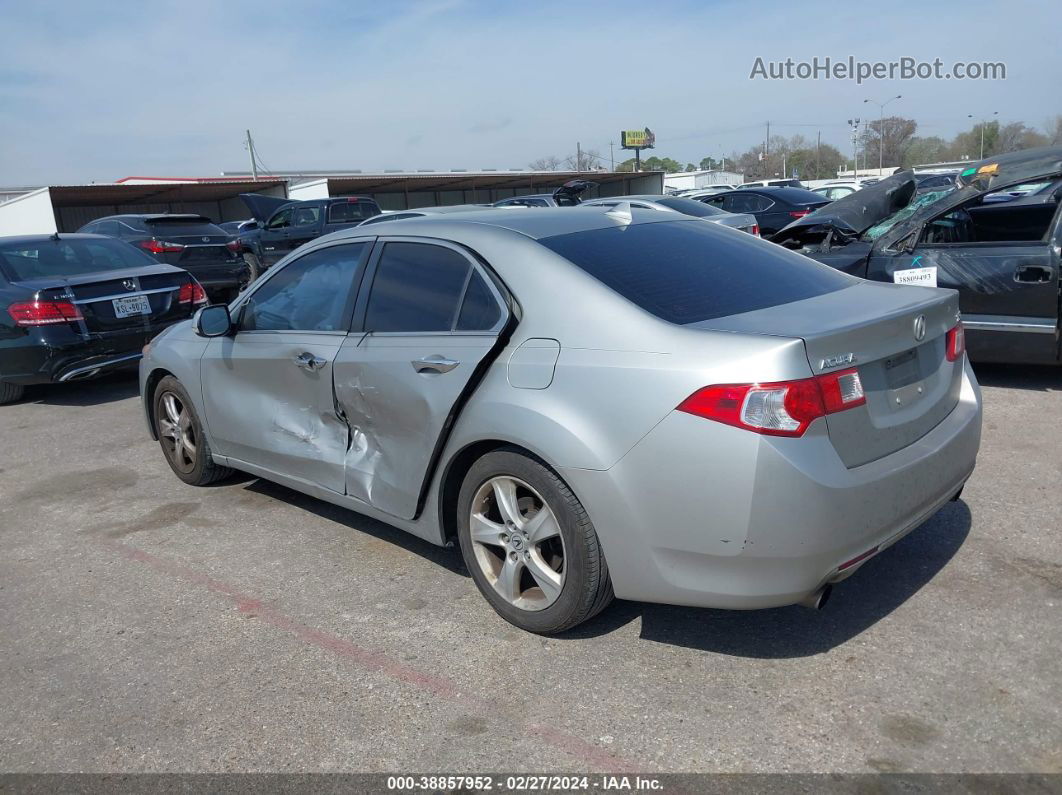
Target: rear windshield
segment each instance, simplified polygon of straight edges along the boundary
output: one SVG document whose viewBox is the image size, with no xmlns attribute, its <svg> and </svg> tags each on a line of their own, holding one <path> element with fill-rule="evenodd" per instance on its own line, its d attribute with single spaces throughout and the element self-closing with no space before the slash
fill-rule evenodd
<svg viewBox="0 0 1062 795">
<path fill-rule="evenodd" d="M 21 242 L 0 243 L 0 267 L 8 281 L 19 281 L 77 275 L 129 268 L 135 268 L 158 264 L 154 259 L 125 242 L 115 239 L 98 238 L 94 239 L 62 239 L 58 241 L 50 239 L 31 243 Z"/>
<path fill-rule="evenodd" d="M 631 302 L 663 320 L 677 324 L 687 324 L 761 309 L 814 297 L 850 286 L 857 280 L 776 245 L 709 224 L 690 221 L 671 221 L 587 231 L 541 239 L 540 243 L 565 258 Z"/>
<path fill-rule="evenodd" d="M 173 236 L 224 236 L 228 234 L 218 226 L 207 220 L 192 220 L 186 219 L 180 220 L 172 219 L 145 219 L 146 226 L 153 234 Z"/>
<path fill-rule="evenodd" d="M 693 199 L 677 197 L 656 198 L 656 203 L 689 216 L 700 217 L 727 215 L 726 211 L 714 207 Z"/>
</svg>

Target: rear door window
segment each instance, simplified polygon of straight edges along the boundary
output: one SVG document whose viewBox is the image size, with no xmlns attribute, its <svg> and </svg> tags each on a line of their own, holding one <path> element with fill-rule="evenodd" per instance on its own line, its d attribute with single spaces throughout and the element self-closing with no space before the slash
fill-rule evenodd
<svg viewBox="0 0 1062 795">
<path fill-rule="evenodd" d="M 359 221 L 379 215 L 378 207 L 371 201 L 346 201 L 339 203 L 333 203 L 328 209 L 328 223 L 347 223 Z"/>
<path fill-rule="evenodd" d="M 316 206 L 307 207 L 297 208 L 294 214 L 294 226 L 299 227 L 316 225 L 320 217 L 321 208 Z"/>
<path fill-rule="evenodd" d="M 781 247 L 724 231 L 715 225 L 688 221 L 675 221 L 587 231 L 540 239 L 539 243 L 563 257 L 642 309 L 670 323 L 686 324 L 753 311 L 813 297 L 851 286 L 858 280 Z"/>
<path fill-rule="evenodd" d="M 385 245 L 378 264 L 366 310 L 365 329 L 374 333 L 449 332 L 454 328 L 458 310 L 471 267 L 470 261 L 453 249 L 426 243 L 391 242 Z"/>
</svg>

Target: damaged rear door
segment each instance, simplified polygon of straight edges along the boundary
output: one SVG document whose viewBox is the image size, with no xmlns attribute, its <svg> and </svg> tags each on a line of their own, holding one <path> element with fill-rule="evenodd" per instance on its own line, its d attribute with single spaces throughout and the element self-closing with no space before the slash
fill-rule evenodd
<svg viewBox="0 0 1062 795">
<path fill-rule="evenodd" d="M 380 240 L 369 266 L 355 316 L 355 332 L 343 343 L 335 362 L 336 397 L 350 426 L 350 447 L 346 457 L 346 493 L 394 516 L 409 520 L 419 514 L 433 467 L 464 401 L 474 391 L 500 345 L 511 314 L 499 283 L 466 249 L 446 241 L 397 237 Z"/>
<path fill-rule="evenodd" d="M 319 247 L 289 262 L 265 278 L 239 306 L 235 335 L 211 339 L 201 361 L 206 419 L 218 454 L 344 493 L 344 459 L 348 442 L 348 429 L 336 409 L 333 392 L 333 362 L 349 331 L 357 285 L 372 246 L 371 240 Z"/>
</svg>

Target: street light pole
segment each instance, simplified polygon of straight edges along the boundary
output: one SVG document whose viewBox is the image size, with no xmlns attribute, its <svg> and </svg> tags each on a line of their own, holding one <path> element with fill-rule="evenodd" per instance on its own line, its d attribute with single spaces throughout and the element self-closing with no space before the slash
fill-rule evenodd
<svg viewBox="0 0 1062 795">
<path fill-rule="evenodd" d="M 864 104 L 869 103 L 874 104 L 879 106 L 879 128 L 878 132 L 879 138 L 879 177 L 883 168 L 883 143 L 884 139 L 883 118 L 883 111 L 885 106 L 896 99 L 901 99 L 903 95 L 897 95 L 881 103 L 868 99 L 864 99 Z"/>
<path fill-rule="evenodd" d="M 980 143 L 980 155 L 979 159 L 984 160 L 984 132 L 987 119 L 981 119 L 980 124 L 981 128 Z M 992 116 L 998 116 L 998 111 L 993 111 Z M 968 114 L 968 118 L 972 119 L 974 118 L 974 114 Z"/>
<path fill-rule="evenodd" d="M 858 156 L 857 151 L 858 131 L 860 120 L 857 116 L 855 119 L 849 119 L 848 122 L 852 130 L 853 162 L 853 179 L 858 180 Z"/>
</svg>

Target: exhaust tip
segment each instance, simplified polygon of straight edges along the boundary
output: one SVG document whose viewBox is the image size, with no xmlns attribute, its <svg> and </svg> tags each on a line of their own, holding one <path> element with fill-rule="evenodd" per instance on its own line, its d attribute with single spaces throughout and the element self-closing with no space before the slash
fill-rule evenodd
<svg viewBox="0 0 1062 795">
<path fill-rule="evenodd" d="M 797 603 L 801 606 L 816 610 L 821 610 L 827 603 L 832 593 L 832 585 L 828 583 L 827 584 L 809 594 Z"/>
</svg>

